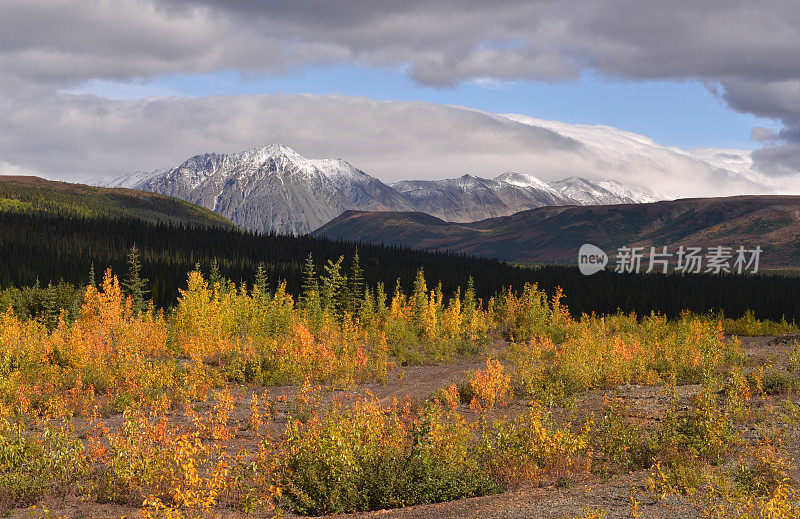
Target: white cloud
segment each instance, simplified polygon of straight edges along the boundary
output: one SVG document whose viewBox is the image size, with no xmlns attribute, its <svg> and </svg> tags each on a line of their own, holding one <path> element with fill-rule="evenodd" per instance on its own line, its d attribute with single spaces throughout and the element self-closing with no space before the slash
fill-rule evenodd
<svg viewBox="0 0 800 519">
<path fill-rule="evenodd" d="M 574 157 L 563 165 L 573 171 L 574 175 L 592 178 L 609 178 L 628 184 L 638 184 L 668 198 L 695 196 L 723 196 L 739 194 L 755 194 L 779 192 L 782 184 L 755 171 L 750 151 L 737 149 L 711 149 L 683 150 L 673 146 L 664 146 L 645 136 L 603 125 L 583 125 L 541 120 L 522 115 L 506 115 L 512 120 L 549 129 L 582 143 L 586 149 L 578 158 Z"/>
<path fill-rule="evenodd" d="M 38 172 L 51 178 L 82 179 L 174 166 L 192 155 L 210 152 L 233 152 L 278 141 L 311 158 L 340 157 L 384 181 L 454 177 L 469 173 L 490 178 L 509 169 L 533 174 L 549 181 L 574 175 L 611 179 L 644 186 L 669 197 L 774 192 L 775 186 L 746 167 L 732 167 L 735 154 L 746 154 L 741 150 L 719 150 L 707 156 L 660 145 L 643 136 L 605 126 L 571 125 L 521 116 L 506 116 L 428 103 L 381 101 L 360 97 L 295 95 L 223 96 L 190 99 L 162 97 L 139 100 L 108 100 L 93 95 L 52 95 L 33 107 L 0 101 L 0 126 L 10 130 L 0 135 L 0 157 L 20 171 Z"/>
<path fill-rule="evenodd" d="M 128 130 L 144 143 L 150 130 L 129 128 L 126 121 L 137 118 L 130 112 L 153 105 L 146 103 L 105 106 L 97 102 L 53 98 L 52 92 L 75 87 L 89 81 L 136 82 L 167 73 L 201 73 L 232 69 L 244 74 L 276 73 L 311 64 L 341 63 L 405 68 L 412 79 L 424 85 L 443 86 L 469 81 L 490 85 L 519 80 L 566 81 L 592 70 L 604 77 L 628 80 L 695 80 L 711 84 L 733 109 L 781 120 L 785 128 L 755 156 L 755 169 L 780 179 L 797 173 L 800 161 L 800 12 L 796 0 L 701 2 L 694 0 L 655 2 L 628 0 L 559 0 L 536 2 L 525 0 L 410 0 L 402 2 L 367 0 L 267 0 L 259 2 L 240 0 L 5 0 L 0 21 L 0 99 L 13 100 L 17 113 L 5 106 L 6 117 L 30 116 L 35 121 L 77 126 L 85 138 L 106 138 L 89 131 L 90 124 L 111 125 L 110 135 Z M 27 149 L 64 144 L 47 128 L 41 129 L 42 137 L 17 120 L 28 139 L 14 153 L 24 155 Z M 88 118 L 82 110 L 107 110 L 121 118 L 114 125 L 101 113 Z M 155 133 L 166 123 L 144 113 L 142 124 L 153 124 Z M 368 139 L 378 148 L 394 148 L 397 143 Z M 65 105 L 81 105 L 77 111 L 64 113 Z M 198 133 L 196 142 L 217 142 Z M 226 122 L 208 122 L 210 127 L 225 126 Z M 494 136 L 485 143 L 499 146 Z M 222 101 L 202 102 L 204 108 Z M 367 111 L 364 127 L 372 121 Z M 252 103 L 244 99 L 231 105 Z M 376 126 L 376 133 L 390 131 Z M 54 111 L 43 115 L 44 106 Z"/>
</svg>

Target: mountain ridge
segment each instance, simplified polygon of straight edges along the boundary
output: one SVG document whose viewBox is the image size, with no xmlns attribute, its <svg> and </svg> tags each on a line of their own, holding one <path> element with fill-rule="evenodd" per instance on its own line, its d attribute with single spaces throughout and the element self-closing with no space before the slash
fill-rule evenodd
<svg viewBox="0 0 800 519">
<path fill-rule="evenodd" d="M 212 211 L 180 199 L 166 196 L 161 194 L 124 188 L 112 188 L 49 180 L 34 176 L 12 175 L 0 175 L 0 212 L 45 213 L 83 218 L 138 219 L 152 223 L 177 223 L 188 225 L 236 229 L 235 225 L 223 216 Z"/>
<path fill-rule="evenodd" d="M 445 250 L 494 258 L 515 263 L 576 263 L 578 248 L 585 243 L 591 243 L 610 253 L 623 246 L 642 246 L 649 252 L 649 246 L 668 246 L 674 251 L 677 246 L 763 247 L 763 266 L 770 268 L 797 268 L 800 263 L 800 196 L 784 195 L 742 195 L 722 198 L 692 198 L 637 204 L 562 206 L 541 207 L 506 216 L 465 223 L 437 221 L 420 218 L 419 213 L 375 213 L 351 212 L 341 215 L 313 233 L 318 236 L 433 250 Z"/>
<path fill-rule="evenodd" d="M 312 232 L 348 209 L 375 211 L 422 211 L 448 221 L 465 222 L 492 217 L 509 215 L 522 210 L 549 205 L 649 201 L 654 195 L 645 190 L 623 185 L 615 192 L 587 179 L 580 179 L 570 194 L 531 175 L 517 172 L 504 172 L 492 180 L 467 174 L 454 179 L 430 180 L 409 180 L 386 184 L 341 159 L 308 159 L 286 146 L 274 144 L 231 154 L 208 153 L 191 157 L 175 167 L 150 173 L 136 172 L 105 181 L 104 185 L 125 186 L 180 198 L 218 212 L 243 228 L 251 231 L 302 234 Z"/>
</svg>

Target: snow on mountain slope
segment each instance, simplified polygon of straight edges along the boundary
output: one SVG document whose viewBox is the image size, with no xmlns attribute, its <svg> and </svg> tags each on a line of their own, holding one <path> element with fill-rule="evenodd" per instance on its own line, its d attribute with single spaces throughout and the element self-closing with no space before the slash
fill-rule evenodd
<svg viewBox="0 0 800 519">
<path fill-rule="evenodd" d="M 104 178 L 96 178 L 88 180 L 88 183 L 102 185 L 103 187 L 116 188 L 134 188 L 139 185 L 150 179 L 163 174 L 164 170 L 158 170 L 154 171 L 138 171 L 117 176 L 110 179 Z"/>
<path fill-rule="evenodd" d="M 583 204 L 612 204 L 650 201 L 649 195 L 613 181 L 605 181 L 601 184 L 578 178 L 552 183 L 545 182 L 532 175 L 508 171 L 491 180 L 466 174 L 459 178 L 425 181 L 402 181 L 389 186 L 340 159 L 307 159 L 288 147 L 275 144 L 231 154 L 205 154 L 192 157 L 176 167 L 161 171 L 123 175 L 104 183 L 108 186 L 137 188 L 181 198 L 221 213 L 243 228 L 259 232 L 308 233 L 349 209 L 372 211 L 421 211 L 448 221 L 466 222 L 507 215 L 541 206 Z"/>
<path fill-rule="evenodd" d="M 392 187 L 408 198 L 416 210 L 427 213 L 447 221 L 466 222 L 501 216 L 543 205 L 553 205 L 547 202 L 558 202 L 556 198 L 542 200 L 537 197 L 534 191 L 493 180 L 467 175 L 458 178 L 429 181 L 403 181 L 393 184 Z"/>
<path fill-rule="evenodd" d="M 549 192 L 554 195 L 558 194 L 545 182 L 534 176 L 513 171 L 509 171 L 498 176 L 493 179 L 500 182 L 504 182 L 517 187 L 528 188 L 533 188 Z"/>
<path fill-rule="evenodd" d="M 573 177 L 560 181 L 547 183 L 532 175 L 515 172 L 506 172 L 492 180 L 468 175 L 453 179 L 422 181 L 403 181 L 390 185 L 407 197 L 418 211 L 427 213 L 447 221 L 458 222 L 470 222 L 514 213 L 543 206 L 636 203 L 656 200 L 655 196 L 645 190 L 629 187 L 612 180 L 593 182 L 583 178 Z"/>
<path fill-rule="evenodd" d="M 642 191 L 636 191 L 613 180 L 603 180 L 595 182 L 579 177 L 570 177 L 563 180 L 549 183 L 550 185 L 565 197 L 572 200 L 576 205 L 607 205 L 627 203 L 634 203 L 651 202 L 657 200 L 654 196 Z"/>
<path fill-rule="evenodd" d="M 628 186 L 614 180 L 605 179 L 594 182 L 598 186 L 613 194 L 621 200 L 630 200 L 626 203 L 648 203 L 657 201 L 663 199 L 648 189 L 638 187 Z"/>
<path fill-rule="evenodd" d="M 138 184 L 137 188 L 178 197 L 214 210 L 226 216 L 243 228 L 259 232 L 274 232 L 292 234 L 302 234 L 310 232 L 348 209 L 404 211 L 412 209 L 398 193 L 378 180 L 356 169 L 345 161 L 328 159 L 318 160 L 307 159 L 287 147 L 278 144 L 267 147 L 256 148 L 235 154 L 206 154 L 193 157 L 178 166 Z"/>
</svg>

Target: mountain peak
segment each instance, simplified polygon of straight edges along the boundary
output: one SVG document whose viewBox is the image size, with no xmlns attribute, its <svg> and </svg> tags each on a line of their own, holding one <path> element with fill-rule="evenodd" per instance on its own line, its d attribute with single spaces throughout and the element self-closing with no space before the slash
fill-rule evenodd
<svg viewBox="0 0 800 519">
<path fill-rule="evenodd" d="M 421 211 L 447 221 L 466 222 L 506 215 L 540 206 L 633 203 L 642 200 L 637 189 L 615 183 L 592 182 L 578 177 L 571 177 L 559 182 L 545 182 L 530 174 L 507 171 L 492 180 L 466 173 L 459 177 L 439 180 L 400 181 L 390 187 L 341 159 L 308 159 L 280 142 L 231 154 L 207 154 L 194 156 L 178 166 L 157 173 L 128 175 L 112 182 L 181 198 L 219 212 L 246 229 L 261 232 L 303 233 L 311 231 L 349 209 L 373 211 Z"/>
<path fill-rule="evenodd" d="M 463 186 L 468 186 L 483 185 L 487 180 L 483 178 L 469 174 L 465 174 L 455 180 L 457 184 Z"/>
<path fill-rule="evenodd" d="M 268 146 L 262 146 L 253 148 L 239 153 L 234 156 L 241 161 L 246 162 L 250 161 L 260 163 L 265 162 L 271 158 L 273 159 L 284 158 L 296 162 L 305 162 L 309 159 L 307 159 L 292 149 L 279 143 L 275 143 Z"/>
<path fill-rule="evenodd" d="M 532 175 L 521 173 L 514 171 L 507 171 L 494 178 L 495 181 L 502 182 L 518 187 L 533 187 L 539 189 L 543 189 L 547 190 L 551 189 L 547 183 Z"/>
</svg>

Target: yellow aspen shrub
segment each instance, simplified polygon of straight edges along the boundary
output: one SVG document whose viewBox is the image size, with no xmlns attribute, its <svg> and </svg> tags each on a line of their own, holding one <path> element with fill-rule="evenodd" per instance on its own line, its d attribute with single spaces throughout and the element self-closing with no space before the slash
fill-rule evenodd
<svg viewBox="0 0 800 519">
<path fill-rule="evenodd" d="M 227 420 L 232 408 L 232 397 L 225 393 L 217 393 L 210 410 L 202 414 L 187 410 L 188 422 L 173 418 L 168 412 L 169 402 L 164 400 L 148 409 L 127 410 L 123 416 L 123 424 L 118 430 L 109 430 L 106 434 L 109 444 L 107 469 L 100 490 L 101 498 L 140 504 L 144 502 L 145 513 L 160 515 L 171 514 L 178 517 L 186 510 L 190 516 L 208 513 L 217 503 L 227 487 L 230 470 L 230 460 L 226 450 L 226 441 L 233 437 L 234 432 L 227 427 Z"/>
<path fill-rule="evenodd" d="M 486 369 L 475 372 L 470 378 L 470 384 L 473 390 L 475 397 L 471 406 L 475 411 L 490 411 L 496 405 L 505 405 L 508 401 L 511 390 L 511 376 L 505 373 L 503 365 L 495 358 L 488 358 L 486 361 Z"/>
<path fill-rule="evenodd" d="M 76 321 L 70 326 L 61 318 L 57 327 L 49 336 L 45 336 L 38 346 L 47 356 L 47 364 L 53 374 L 58 373 L 59 380 L 50 379 L 51 390 L 70 389 L 74 394 L 78 387 L 112 394 L 117 390 L 135 390 L 141 385 L 140 379 L 156 361 L 160 362 L 168 356 L 166 324 L 161 314 L 149 310 L 137 316 L 132 311 L 130 298 L 124 297 L 117 279 L 108 269 L 99 290 L 90 285 L 86 290 L 82 307 Z"/>
<path fill-rule="evenodd" d="M 424 308 L 420 317 L 423 337 L 429 341 L 436 341 L 439 337 L 438 328 L 438 310 L 441 304 L 441 300 L 434 291 L 431 291 L 427 300 L 427 304 Z"/>
<path fill-rule="evenodd" d="M 493 476 L 513 488 L 526 484 L 539 484 L 558 483 L 562 478 L 581 477 L 587 473 L 591 464 L 592 456 L 589 433 L 593 424 L 589 420 L 580 432 L 574 432 L 567 426 L 560 428 L 546 423 L 544 415 L 540 407 L 534 404 L 526 415 L 521 415 L 512 421 L 500 420 L 494 422 L 492 428 L 483 432 L 482 447 L 483 462 Z"/>
<path fill-rule="evenodd" d="M 441 324 L 444 337 L 448 342 L 455 342 L 468 334 L 464 328 L 464 317 L 462 313 L 460 298 L 457 296 L 452 298 L 446 309 L 443 312 Z"/>
</svg>

